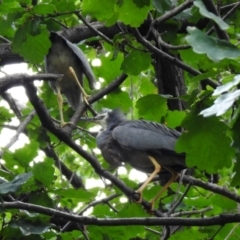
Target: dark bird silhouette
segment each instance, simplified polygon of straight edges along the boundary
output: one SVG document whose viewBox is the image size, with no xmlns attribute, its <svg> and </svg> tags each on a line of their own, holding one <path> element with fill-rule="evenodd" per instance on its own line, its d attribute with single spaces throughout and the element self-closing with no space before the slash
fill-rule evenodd
<svg viewBox="0 0 240 240">
<path fill-rule="evenodd" d="M 65 125 L 64 124 L 62 109 L 62 100 L 61 93 L 65 96 L 70 106 L 75 110 L 78 108 L 82 101 L 82 94 L 86 94 L 85 93 L 82 87 L 83 85 L 83 75 L 85 75 L 88 80 L 89 85 L 90 89 L 94 89 L 95 81 L 95 77 L 89 64 L 83 52 L 74 44 L 73 44 L 63 37 L 56 33 L 52 32 L 50 38 L 52 45 L 45 59 L 45 64 L 46 72 L 51 73 L 59 74 L 63 74 L 63 77 L 58 81 L 49 81 L 49 85 L 54 91 L 57 94 L 61 120 L 61 125 Z"/>
<path fill-rule="evenodd" d="M 103 127 L 103 131 L 99 133 L 96 138 L 97 144 L 102 153 L 103 156 L 108 163 L 113 166 L 119 166 L 123 162 L 129 163 L 134 168 L 140 171 L 150 174 L 150 175 L 143 185 L 136 191 L 142 195 L 144 189 L 151 180 L 158 174 L 159 174 L 162 168 L 170 172 L 173 175 L 161 190 L 150 202 L 153 208 L 155 202 L 160 196 L 178 176 L 178 172 L 186 168 L 185 159 L 185 154 L 180 154 L 175 152 L 175 145 L 177 140 L 181 134 L 177 131 L 160 124 L 153 122 L 141 120 L 127 120 L 121 111 L 116 109 L 96 116 L 92 119 Z"/>
</svg>

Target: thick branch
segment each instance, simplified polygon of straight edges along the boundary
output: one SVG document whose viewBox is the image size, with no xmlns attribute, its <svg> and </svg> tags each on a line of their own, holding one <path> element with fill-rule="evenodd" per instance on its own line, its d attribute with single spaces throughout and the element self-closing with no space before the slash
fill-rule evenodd
<svg viewBox="0 0 240 240">
<path fill-rule="evenodd" d="M 240 214 L 224 214 L 212 217 L 204 218 L 193 218 L 189 219 L 185 218 L 167 217 L 158 218 L 154 217 L 140 218 L 139 217 L 133 218 L 98 218 L 92 217 L 78 216 L 78 215 L 57 210 L 32 204 L 29 204 L 16 201 L 17 202 L 5 202 L 1 203 L 1 207 L 8 209 L 22 209 L 39 213 L 50 216 L 53 216 L 66 219 L 81 224 L 87 225 L 110 226 L 118 226 L 141 225 L 149 226 L 158 225 L 168 225 L 191 226 L 202 226 L 223 225 L 229 223 L 235 223 L 240 222 Z"/>
<path fill-rule="evenodd" d="M 33 75 L 23 74 L 15 74 L 13 75 L 9 75 L 2 78 L 0 78 L 0 94 L 11 88 L 16 86 L 20 86 L 28 82 L 32 82 L 35 80 L 41 80 L 56 81 L 57 79 L 62 77 L 62 74 L 37 74 Z"/>
</svg>

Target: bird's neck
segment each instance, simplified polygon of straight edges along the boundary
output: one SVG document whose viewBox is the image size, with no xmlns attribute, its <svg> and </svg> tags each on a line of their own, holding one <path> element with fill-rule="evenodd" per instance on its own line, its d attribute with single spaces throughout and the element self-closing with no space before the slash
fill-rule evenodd
<svg viewBox="0 0 240 240">
<path fill-rule="evenodd" d="M 108 123 L 107 126 L 106 130 L 111 131 L 116 127 L 120 125 L 127 120 L 122 119 L 119 119 L 118 121 Z"/>
</svg>

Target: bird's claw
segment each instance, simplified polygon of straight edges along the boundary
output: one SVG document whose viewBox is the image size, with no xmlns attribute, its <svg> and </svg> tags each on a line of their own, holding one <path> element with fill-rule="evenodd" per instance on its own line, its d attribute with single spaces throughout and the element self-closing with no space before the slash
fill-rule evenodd
<svg viewBox="0 0 240 240">
<path fill-rule="evenodd" d="M 71 125 L 73 123 L 69 122 L 61 122 L 60 125 L 61 128 L 63 128 L 67 125 Z"/>
<path fill-rule="evenodd" d="M 138 204 L 142 203 L 142 198 L 143 200 L 142 193 L 143 192 L 140 192 L 136 191 L 135 193 L 139 194 L 139 199 L 137 200 L 134 199 L 134 202 Z"/>
<path fill-rule="evenodd" d="M 88 97 L 89 99 L 90 95 L 84 95 L 83 97 L 84 101 L 86 104 L 86 105 L 90 106 L 90 105 L 88 101 Z"/>
<path fill-rule="evenodd" d="M 149 200 L 150 208 L 148 210 L 149 213 L 153 213 L 154 209 L 154 207 L 155 201 L 150 200 L 150 202 Z"/>
</svg>

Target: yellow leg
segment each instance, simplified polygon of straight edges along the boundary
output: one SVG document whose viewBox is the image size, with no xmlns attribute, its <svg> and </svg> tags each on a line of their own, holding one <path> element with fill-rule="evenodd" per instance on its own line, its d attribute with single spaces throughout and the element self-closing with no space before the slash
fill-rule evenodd
<svg viewBox="0 0 240 240">
<path fill-rule="evenodd" d="M 69 67 L 69 70 L 74 80 L 80 89 L 83 95 L 83 98 L 86 104 L 89 106 L 89 104 L 87 100 L 87 97 L 88 99 L 89 95 L 87 95 L 85 91 L 81 85 L 79 81 L 73 68 L 71 67 Z"/>
<path fill-rule="evenodd" d="M 151 206 L 151 210 L 155 209 L 154 208 L 154 205 L 158 198 L 159 199 L 160 197 L 163 193 L 171 184 L 173 182 L 178 178 L 178 173 L 169 168 L 166 167 L 166 169 L 170 172 L 171 172 L 172 175 L 170 179 L 163 187 L 160 191 L 150 202 Z"/>
<path fill-rule="evenodd" d="M 142 200 L 142 193 L 143 191 L 149 183 L 161 170 L 161 166 L 159 164 L 153 157 L 149 156 L 149 158 L 153 164 L 155 169 L 154 170 L 153 172 L 144 183 L 136 192 L 140 194 L 140 199 L 136 202 L 139 202 L 139 204 Z"/>
<path fill-rule="evenodd" d="M 63 106 L 62 108 L 63 104 L 63 100 L 60 90 L 59 86 L 57 86 L 57 97 L 59 109 L 60 115 L 60 122 L 61 120 L 60 126 L 63 127 L 65 127 L 63 126 L 67 124 L 64 122 L 63 111 Z"/>
</svg>

